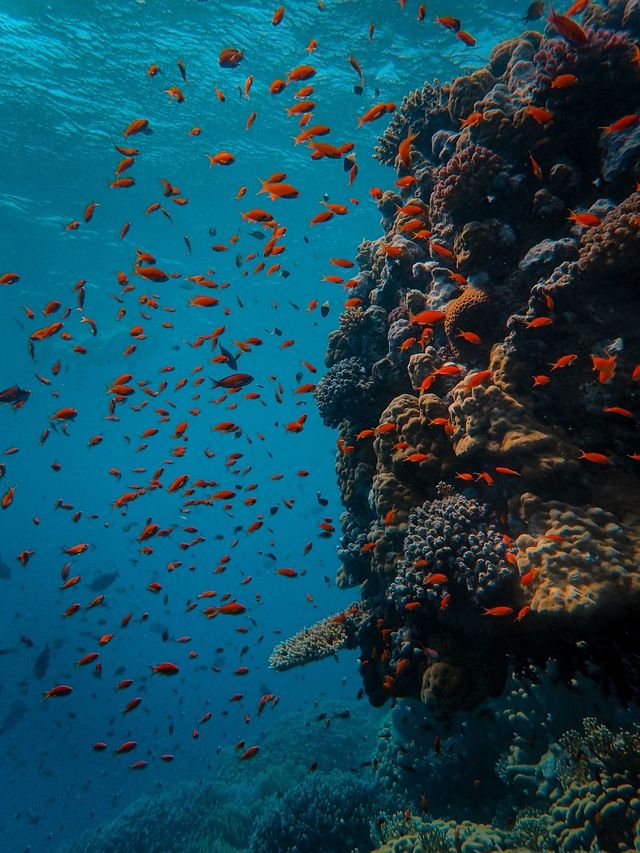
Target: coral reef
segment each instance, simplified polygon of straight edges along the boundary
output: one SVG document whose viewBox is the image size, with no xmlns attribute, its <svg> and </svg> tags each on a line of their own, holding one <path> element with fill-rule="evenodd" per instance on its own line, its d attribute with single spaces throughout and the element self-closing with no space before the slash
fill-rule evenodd
<svg viewBox="0 0 640 853">
<path fill-rule="evenodd" d="M 639 13 L 634 0 L 611 0 L 606 5 L 586 4 L 577 37 L 564 37 L 551 22 L 544 34 L 527 32 L 495 47 L 486 66 L 445 85 L 436 82 L 408 95 L 376 148 L 376 158 L 395 169 L 399 182 L 377 200 L 384 235 L 361 244 L 350 294 L 362 300 L 356 312 L 348 308 L 328 342 L 327 367 L 316 398 L 326 424 L 341 425 L 336 467 L 343 504 L 339 584 L 361 587 L 361 602 L 349 607 L 338 638 L 331 620 L 316 624 L 329 655 L 333 642 L 359 648 L 359 670 L 370 704 L 391 707 L 371 763 L 375 779 L 405 810 L 382 814 L 370 827 L 378 851 L 497 850 L 568 851 L 640 849 L 640 731 L 627 723 L 640 700 L 640 444 L 640 296 L 634 279 L 640 260 Z M 315 659 L 303 636 L 295 639 L 289 666 Z M 398 145 L 410 135 L 410 156 L 398 157 Z"/>
<path fill-rule="evenodd" d="M 518 765 L 507 759 L 499 761 L 498 772 L 511 787 L 524 787 L 537 804 L 512 813 L 510 817 L 486 824 L 465 820 L 460 822 L 439 818 L 418 817 L 408 812 L 383 815 L 371 828 L 377 853 L 426 853 L 454 850 L 475 853 L 479 851 L 516 850 L 543 853 L 547 852 L 637 850 L 640 844 L 640 727 L 613 730 L 591 718 L 584 718 L 582 732 L 571 730 L 563 734 L 538 761 L 529 765 Z M 508 796 L 504 797 L 503 807 L 507 805 Z"/>
<path fill-rule="evenodd" d="M 613 0 L 604 7 L 587 4 L 579 37 L 566 38 L 551 24 L 544 35 L 528 31 L 494 48 L 487 65 L 446 85 L 435 82 L 407 96 L 380 141 L 375 156 L 407 181 L 378 200 L 384 237 L 361 244 L 351 294 L 362 301 L 357 309 L 347 309 L 329 340 L 326 373 L 315 394 L 324 423 L 341 428 L 336 468 L 343 501 L 340 585 L 360 585 L 364 612 L 349 625 L 349 645 L 360 646 L 360 670 L 369 701 L 376 706 L 398 696 L 422 699 L 438 720 L 478 706 L 505 690 L 510 673 L 531 681 L 552 665 L 560 682 L 570 686 L 580 671 L 625 700 L 640 698 L 640 666 L 632 652 L 640 634 L 638 626 L 640 472 L 637 433 L 640 392 L 640 298 L 632 276 L 640 261 L 640 193 L 636 188 L 640 146 L 638 107 L 640 17 L 627 0 Z M 329 654 L 334 642 L 324 621 L 319 627 Z M 398 157 L 398 146 L 411 133 L 410 156 Z M 314 658 L 303 644 L 290 665 Z"/>
<path fill-rule="evenodd" d="M 249 846 L 249 853 L 316 853 L 321 850 L 325 853 L 340 853 L 355 849 L 367 850 L 371 849 L 370 836 L 370 815 L 388 807 L 389 797 L 378 790 L 374 784 L 345 773 L 334 773 L 311 776 L 287 792 L 278 805 L 265 813 L 258 819 Z"/>
<path fill-rule="evenodd" d="M 117 817 L 94 832 L 89 832 L 64 849 L 66 853 L 128 853 L 133 850 L 148 853 L 200 853 L 207 850 L 215 850 L 221 853 L 239 853 L 247 848 L 249 816 L 226 796 L 219 785 L 212 783 L 197 784 L 184 784 L 168 791 L 146 796 L 136 801 Z"/>
<path fill-rule="evenodd" d="M 639 623 L 640 505 L 640 348 L 635 271 L 640 263 L 640 193 L 637 188 L 640 141 L 638 110 L 640 15 L 632 0 L 612 0 L 605 6 L 589 3 L 583 15 L 584 38 L 564 38 L 551 24 L 544 35 L 528 31 L 494 48 L 487 65 L 446 85 L 435 82 L 407 96 L 379 143 L 375 157 L 393 168 L 398 182 L 378 199 L 383 236 L 362 243 L 349 293 L 361 302 L 345 311 L 329 340 L 325 374 L 315 395 L 325 424 L 340 428 L 335 470 L 344 506 L 338 584 L 361 589 L 361 605 L 338 627 L 329 618 L 278 647 L 271 665 L 291 667 L 346 647 L 359 647 L 359 671 L 371 705 L 413 700 L 427 713 L 426 729 L 450 727 L 473 714 L 478 729 L 506 750 L 496 729 L 479 725 L 483 710 L 516 727 L 526 718 L 513 679 L 525 689 L 551 677 L 573 697 L 587 680 L 597 695 L 635 703 L 640 699 Z M 536 850 L 629 849 L 637 842 L 631 829 L 637 782 L 614 769 L 563 788 L 549 755 L 531 770 L 549 742 L 519 731 L 511 748 L 518 782 L 537 790 L 543 774 L 547 799 L 536 812 L 509 815 L 515 824 L 487 841 L 455 840 L 456 827 L 435 826 L 424 849 L 439 849 L 442 830 L 459 849 L 497 849 L 497 844 Z M 428 780 L 437 769 L 415 731 L 406 755 L 392 734 L 377 753 L 379 780 L 415 803 L 421 793 L 405 781 L 413 774 Z M 450 778 L 457 780 L 464 750 L 441 734 L 448 750 Z M 447 819 L 455 796 L 444 783 L 440 792 L 428 792 Z M 412 827 L 399 821 L 400 850 L 421 843 Z M 494 815 L 487 795 L 476 817 L 490 821 Z M 509 713 L 493 710 L 501 697 L 514 703 Z M 547 716 L 536 716 L 542 731 L 552 735 Z M 409 156 L 399 157 L 398 146 L 409 138 Z"/>
</svg>

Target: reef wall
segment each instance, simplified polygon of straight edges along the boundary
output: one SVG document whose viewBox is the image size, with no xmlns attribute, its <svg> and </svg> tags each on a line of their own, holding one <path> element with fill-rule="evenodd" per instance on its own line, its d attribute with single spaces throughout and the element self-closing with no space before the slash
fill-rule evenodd
<svg viewBox="0 0 640 853">
<path fill-rule="evenodd" d="M 640 582 L 640 407 L 640 297 L 637 284 L 640 241 L 640 10 L 632 0 L 613 0 L 605 7 L 589 4 L 579 22 L 557 15 L 544 35 L 529 31 L 494 48 L 487 66 L 447 84 L 430 83 L 406 97 L 377 145 L 375 157 L 395 169 L 395 186 L 378 197 L 384 235 L 358 247 L 359 272 L 348 284 L 349 303 L 329 339 L 325 374 L 315 393 L 323 422 L 339 431 L 336 469 L 344 507 L 338 581 L 342 587 L 361 586 L 361 601 L 277 647 L 270 663 L 277 669 L 297 665 L 348 647 L 359 647 L 361 673 L 369 701 L 379 706 L 391 697 L 418 697 L 442 718 L 502 694 L 510 673 L 532 679 L 553 660 L 559 679 L 569 685 L 578 671 L 625 700 L 637 697 Z"/>
</svg>

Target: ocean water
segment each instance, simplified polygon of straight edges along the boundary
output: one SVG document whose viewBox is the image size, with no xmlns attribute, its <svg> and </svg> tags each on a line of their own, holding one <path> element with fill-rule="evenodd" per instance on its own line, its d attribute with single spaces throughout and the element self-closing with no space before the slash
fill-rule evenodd
<svg viewBox="0 0 640 853">
<path fill-rule="evenodd" d="M 225 0 L 0 1 L 1 112 L 0 273 L 19 276 L 0 287 L 2 322 L 0 488 L 5 506 L 0 513 L 0 750 L 3 772 L 0 845 L 5 851 L 371 851 L 406 834 L 405 849 L 632 850 L 638 797 L 614 786 L 637 786 L 634 690 L 618 690 L 620 678 L 587 678 L 603 661 L 584 656 L 565 679 L 540 639 L 549 626 L 514 643 L 479 627 L 472 645 L 488 672 L 504 646 L 510 668 L 499 687 L 480 696 L 462 686 L 448 707 L 420 702 L 420 680 L 401 681 L 397 647 L 390 676 L 371 653 L 370 631 L 403 631 L 407 600 L 379 606 L 348 647 L 306 666 L 279 672 L 268 664 L 275 645 L 361 599 L 378 601 L 394 578 L 412 507 L 450 495 L 434 491 L 440 479 L 501 514 L 519 492 L 456 480 L 464 465 L 406 487 L 371 509 L 371 529 L 347 532 L 343 547 L 360 549 L 402 516 L 387 567 L 353 579 L 351 591 L 336 584 L 341 539 L 357 511 L 335 469 L 347 458 L 336 447 L 337 431 L 323 423 L 312 393 L 324 373 L 328 336 L 339 327 L 360 243 L 384 239 L 391 215 L 376 200 L 402 174 L 371 156 L 394 111 L 357 127 L 358 118 L 379 102 L 397 105 L 426 81 L 451 81 L 486 65 L 494 45 L 523 33 L 526 1 L 428 3 L 423 21 L 415 0 L 291 0 L 275 25 L 276 6 Z M 596 809 L 613 802 L 600 835 L 596 818 L 576 841 L 580 821 L 559 811 L 572 788 L 557 768 L 582 761 L 578 750 L 556 746 L 565 731 L 581 728 L 583 716 L 624 731 L 614 778 Z M 636 453 L 635 387 L 630 379 L 614 399 L 597 397 L 596 404 L 623 407 L 632 425 L 615 449 L 630 496 L 637 485 Z M 303 129 L 294 93 L 309 85 L 315 105 L 309 124 L 331 127 L 317 142 L 355 145 L 334 158 L 311 159 L 311 147 L 293 140 Z M 633 575 L 636 523 L 614 499 L 593 524 L 621 526 L 611 569 Z M 594 382 L 589 355 L 640 361 L 631 330 L 620 344 L 605 326 L 591 344 L 580 342 L 586 380 Z M 541 499 L 580 504 L 575 472 L 557 469 L 555 490 L 540 486 Z M 559 634 L 577 648 L 612 626 L 600 613 Z M 584 452 L 608 454 L 605 422 L 589 433 L 576 424 Z M 611 205 L 620 204 L 632 188 L 635 162 L 611 181 Z M 354 393 L 347 441 L 367 426 L 367 400 Z M 423 659 L 444 657 L 451 639 L 422 634 Z M 268 86 L 303 64 L 316 72 L 272 95 Z M 627 109 L 610 116 L 587 100 L 595 124 L 606 125 L 640 107 L 630 95 Z M 616 655 L 623 639 L 631 656 L 636 638 L 623 607 L 621 636 L 611 631 Z M 572 431 L 559 414 L 565 392 L 537 420 Z M 467 44 L 434 16 L 455 15 L 476 43 Z M 557 813 L 524 832 L 521 816 L 544 814 L 545 797 Z M 484 826 L 468 844 L 452 822 L 465 820 Z M 272 190 L 291 183 L 290 197 L 270 199 L 258 190 L 271 177 Z M 236 68 L 220 67 L 219 54 L 228 47 L 244 53 Z M 275 226 L 241 217 L 256 207 L 272 214 Z M 582 190 L 570 203 L 585 210 L 598 198 Z M 570 229 L 565 216 L 548 230 L 554 240 Z M 276 226 L 281 253 L 263 254 Z M 387 400 L 412 391 L 405 374 Z M 489 610 L 506 604 L 491 595 L 474 603 Z M 311 222 L 332 204 L 342 206 L 328 221 Z M 538 535 L 520 518 L 511 535 Z M 125 138 L 123 131 L 137 118 L 149 125 Z M 229 165 L 206 161 L 222 151 L 233 155 Z M 509 469 L 527 465 L 525 457 L 504 456 Z M 242 604 L 238 615 L 202 610 Z M 457 355 L 466 372 L 487 366 Z M 128 168 L 118 147 L 138 149 Z M 537 16 L 528 26 L 542 34 L 547 18 Z M 592 546 L 593 565 L 612 554 Z M 110 186 L 118 176 L 135 178 L 133 186 Z M 549 345 L 550 360 L 574 350 Z M 634 581 L 624 593 L 636 608 Z"/>
</svg>

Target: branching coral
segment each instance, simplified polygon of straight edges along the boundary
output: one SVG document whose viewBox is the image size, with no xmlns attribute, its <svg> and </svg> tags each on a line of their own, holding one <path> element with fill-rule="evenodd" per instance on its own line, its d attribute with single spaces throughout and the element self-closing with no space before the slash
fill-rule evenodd
<svg viewBox="0 0 640 853">
<path fill-rule="evenodd" d="M 325 853 L 339 853 L 356 848 L 370 849 L 369 814 L 386 807 L 390 799 L 371 783 L 345 773 L 334 772 L 330 774 L 312 776 L 286 793 L 278 806 L 267 812 L 257 821 L 249 847 L 249 853 L 316 853 L 321 850 Z"/>
<path fill-rule="evenodd" d="M 303 629 L 292 637 L 277 645 L 270 655 L 269 664 L 272 669 L 283 670 L 334 655 L 340 650 L 353 645 L 356 629 L 362 617 L 362 610 L 359 603 L 354 603 L 342 611 L 320 621 L 311 627 Z"/>
</svg>

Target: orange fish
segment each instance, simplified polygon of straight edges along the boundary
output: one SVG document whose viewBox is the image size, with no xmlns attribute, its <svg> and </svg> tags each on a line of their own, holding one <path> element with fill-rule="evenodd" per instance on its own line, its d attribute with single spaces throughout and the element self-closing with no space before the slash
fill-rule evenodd
<svg viewBox="0 0 640 853">
<path fill-rule="evenodd" d="M 219 66 L 225 68 L 234 68 L 244 59 L 244 52 L 234 48 L 224 48 L 219 55 Z"/>
<path fill-rule="evenodd" d="M 137 119 L 132 121 L 123 132 L 123 136 L 127 138 L 131 135 L 144 131 L 151 132 L 148 119 Z"/>
<path fill-rule="evenodd" d="M 489 380 L 493 381 L 493 376 L 492 371 L 487 369 L 488 370 L 479 371 L 467 377 L 465 385 L 466 389 L 472 389 L 480 385 Z"/>
<path fill-rule="evenodd" d="M 627 129 L 640 120 L 640 114 L 629 114 L 622 117 L 610 125 L 602 128 L 601 128 L 605 134 L 617 133 Z"/>
<path fill-rule="evenodd" d="M 443 312 L 434 310 L 426 310 L 414 315 L 410 315 L 409 320 L 410 324 L 425 325 L 432 325 L 443 322 L 446 316 Z"/>
<path fill-rule="evenodd" d="M 578 357 L 577 354 L 567 354 L 559 358 L 553 363 L 549 365 L 552 370 L 561 369 L 568 367 L 576 361 Z"/>
<path fill-rule="evenodd" d="M 596 215 L 588 213 L 577 213 L 571 210 L 568 219 L 583 227 L 590 227 L 598 225 L 601 223 L 601 219 Z"/>
<path fill-rule="evenodd" d="M 592 463 L 597 464 L 611 464 L 611 458 L 604 454 L 596 452 L 588 452 L 580 451 L 579 459 L 583 459 Z"/>
<path fill-rule="evenodd" d="M 603 357 L 591 355 L 593 366 L 593 370 L 598 373 L 598 380 L 600 384 L 606 384 L 611 381 L 615 374 L 616 366 L 616 356 L 608 353 Z"/>
<path fill-rule="evenodd" d="M 539 180 L 543 180 L 544 175 L 541 167 L 530 152 L 529 152 L 528 156 L 532 172 L 535 177 Z"/>
<path fill-rule="evenodd" d="M 490 608 L 483 608 L 483 615 L 488 616 L 503 618 L 508 616 L 513 615 L 513 608 L 506 606 L 497 606 Z"/>
<path fill-rule="evenodd" d="M 314 110 L 316 105 L 313 101 L 309 100 L 303 100 L 295 104 L 290 107 L 286 108 L 286 112 L 288 116 L 305 114 L 310 113 Z"/>
<path fill-rule="evenodd" d="M 555 30 L 572 44 L 577 45 L 583 45 L 589 40 L 584 30 L 574 21 L 570 17 L 556 13 L 550 2 L 550 13 L 547 19 L 549 23 Z"/>
<path fill-rule="evenodd" d="M 272 81 L 269 86 L 269 91 L 271 95 L 276 95 L 283 91 L 286 86 L 286 82 L 279 78 Z"/>
<path fill-rule="evenodd" d="M 537 317 L 530 321 L 525 324 L 526 328 L 538 328 L 548 326 L 552 324 L 553 322 L 552 318 L 543 316 L 541 317 Z"/>
<path fill-rule="evenodd" d="M 158 674 L 166 676 L 171 676 L 175 675 L 179 672 L 179 668 L 176 664 L 169 662 L 164 662 L 154 665 L 149 665 L 152 671 L 152 675 L 154 674 Z"/>
<path fill-rule="evenodd" d="M 380 118 L 386 114 L 395 111 L 396 107 L 396 103 L 386 102 L 377 104 L 371 107 L 362 117 L 358 117 L 357 127 L 360 128 L 363 124 L 372 122 Z"/>
<path fill-rule="evenodd" d="M 7 491 L 3 495 L 0 501 L 0 505 L 3 510 L 8 508 L 13 503 L 15 492 L 16 486 L 12 487 L 8 487 Z"/>
<path fill-rule="evenodd" d="M 294 81 L 298 82 L 306 80 L 312 77 L 316 74 L 316 69 L 310 65 L 299 65 L 287 74 L 287 82 Z"/>
<path fill-rule="evenodd" d="M 470 47 L 475 46 L 476 40 L 473 36 L 461 29 L 456 32 L 456 37 L 460 39 L 465 45 Z"/>
<path fill-rule="evenodd" d="M 214 155 L 205 155 L 209 160 L 210 166 L 217 165 L 228 166 L 235 162 L 235 156 L 230 153 L 225 151 L 221 151 Z"/>
<path fill-rule="evenodd" d="M 558 89 L 567 88 L 574 85 L 578 82 L 578 78 L 574 75 L 569 73 L 557 75 L 551 82 L 551 89 Z"/>
<path fill-rule="evenodd" d="M 168 94 L 170 100 L 175 99 L 177 103 L 181 103 L 185 101 L 185 96 L 179 87 L 174 85 L 174 86 L 164 91 L 164 93 Z"/>
<path fill-rule="evenodd" d="M 258 193 L 267 193 L 271 201 L 274 201 L 279 198 L 290 199 L 297 198 L 300 192 L 291 184 L 283 182 L 270 183 L 259 178 L 261 184 L 261 188 Z"/>
<path fill-rule="evenodd" d="M 526 107 L 526 113 L 534 119 L 538 124 L 543 125 L 550 124 L 553 120 L 554 116 L 550 111 L 545 108 L 530 105 Z"/>
<path fill-rule="evenodd" d="M 460 120 L 461 128 L 462 129 L 466 127 L 474 127 L 482 121 L 484 117 L 482 112 L 474 111 L 469 116 L 465 118 Z"/>
</svg>

